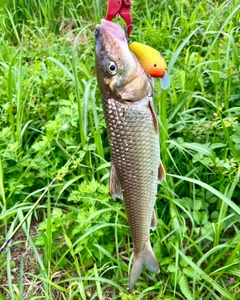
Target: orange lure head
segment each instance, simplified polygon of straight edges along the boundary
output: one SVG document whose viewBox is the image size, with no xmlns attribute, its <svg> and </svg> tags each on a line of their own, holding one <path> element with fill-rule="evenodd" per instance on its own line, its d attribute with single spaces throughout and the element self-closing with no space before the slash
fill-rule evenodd
<svg viewBox="0 0 240 300">
<path fill-rule="evenodd" d="M 168 88 L 170 84 L 170 78 L 166 71 L 168 71 L 166 62 L 163 56 L 155 49 L 149 46 L 136 42 L 132 42 L 129 46 L 130 49 L 135 55 L 138 59 L 142 66 L 148 74 L 152 77 L 156 78 L 160 78 L 161 86 L 164 89 Z"/>
</svg>

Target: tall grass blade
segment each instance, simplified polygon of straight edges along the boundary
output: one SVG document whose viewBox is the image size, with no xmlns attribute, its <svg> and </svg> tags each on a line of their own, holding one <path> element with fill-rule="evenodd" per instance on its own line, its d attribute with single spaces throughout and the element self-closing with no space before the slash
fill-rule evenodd
<svg viewBox="0 0 240 300">
<path fill-rule="evenodd" d="M 2 162 L 1 157 L 0 155 L 0 195 L 2 199 L 3 203 L 3 207 L 6 207 L 6 199 L 4 187 L 4 175 Z"/>
<path fill-rule="evenodd" d="M 202 28 L 202 24 L 201 26 L 197 27 L 194 31 L 189 34 L 179 46 L 173 55 L 171 59 L 168 64 L 168 69 L 170 74 L 171 73 L 171 69 L 172 70 L 175 63 L 179 57 L 180 54 L 182 50 L 187 44 L 193 35 L 197 33 L 197 31 L 198 31 Z"/>
<path fill-rule="evenodd" d="M 101 286 L 99 281 L 97 280 L 96 283 L 97 292 L 98 298 L 99 300 L 103 300 L 103 296 Z M 96 278 L 100 277 L 99 276 L 98 271 L 96 264 L 94 266 L 94 274 Z"/>
<path fill-rule="evenodd" d="M 214 244 L 215 246 L 219 244 L 220 236 L 223 226 L 224 222 L 224 218 L 225 218 L 227 213 L 228 205 L 227 203 L 223 201 L 221 205 L 220 211 L 219 213 L 217 225 L 215 237 Z M 233 182 L 226 188 L 226 192 L 225 194 L 228 199 L 231 199 L 237 185 L 238 185 L 240 176 L 240 169 L 237 173 L 236 177 L 235 177 Z"/>
<path fill-rule="evenodd" d="M 180 255 L 193 269 L 196 273 L 198 275 L 211 285 L 211 286 L 223 296 L 230 300 L 235 300 L 234 297 L 223 288 L 209 276 L 200 268 L 192 261 L 181 251 L 174 246 L 177 252 L 178 251 Z"/>
</svg>

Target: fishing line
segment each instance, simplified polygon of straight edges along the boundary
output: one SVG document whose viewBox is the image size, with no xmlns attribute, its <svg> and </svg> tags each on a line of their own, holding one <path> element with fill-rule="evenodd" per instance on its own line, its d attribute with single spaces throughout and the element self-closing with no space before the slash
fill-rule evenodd
<svg viewBox="0 0 240 300">
<path fill-rule="evenodd" d="M 153 97 L 154 93 L 155 95 L 154 88 L 153 80 L 149 73 L 146 72 L 147 76 L 151 89 L 151 94 L 147 96 L 149 97 Z"/>
<path fill-rule="evenodd" d="M 129 25 L 124 28 L 125 34 L 125 36 L 129 44 L 128 38 L 129 39 L 128 33 L 128 29 L 130 28 L 134 29 L 135 26 L 132 24 Z"/>
</svg>

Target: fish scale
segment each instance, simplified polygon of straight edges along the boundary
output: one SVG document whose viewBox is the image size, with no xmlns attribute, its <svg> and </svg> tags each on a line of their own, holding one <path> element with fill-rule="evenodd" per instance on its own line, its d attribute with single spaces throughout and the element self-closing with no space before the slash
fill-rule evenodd
<svg viewBox="0 0 240 300">
<path fill-rule="evenodd" d="M 158 137 L 154 133 L 153 123 L 151 113 L 148 107 L 148 103 L 151 99 L 146 98 L 146 102 L 145 107 L 141 106 L 118 102 L 113 99 L 103 99 L 103 105 L 108 131 L 110 147 L 112 156 L 112 160 L 116 168 L 123 190 L 123 197 L 129 221 L 130 228 L 134 245 L 134 252 L 139 253 L 142 249 L 149 236 L 150 223 L 157 192 L 157 184 L 158 174 L 157 167 L 160 161 L 159 152 L 160 154 Z M 119 119 L 118 115 L 121 115 L 121 119 Z M 152 199 L 147 202 L 146 199 Z M 141 222 L 137 221 L 141 218 Z"/>
</svg>

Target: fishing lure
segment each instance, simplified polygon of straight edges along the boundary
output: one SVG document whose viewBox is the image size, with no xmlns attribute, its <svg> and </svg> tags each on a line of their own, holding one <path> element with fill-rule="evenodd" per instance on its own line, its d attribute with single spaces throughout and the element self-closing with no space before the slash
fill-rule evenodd
<svg viewBox="0 0 240 300">
<path fill-rule="evenodd" d="M 167 89 L 170 85 L 170 77 L 167 72 L 168 70 L 166 62 L 163 56 L 155 49 L 151 47 L 138 42 L 133 42 L 129 44 L 129 49 L 135 54 L 139 61 L 142 66 L 150 76 L 156 78 L 160 78 L 160 82 L 162 89 Z"/>
</svg>

